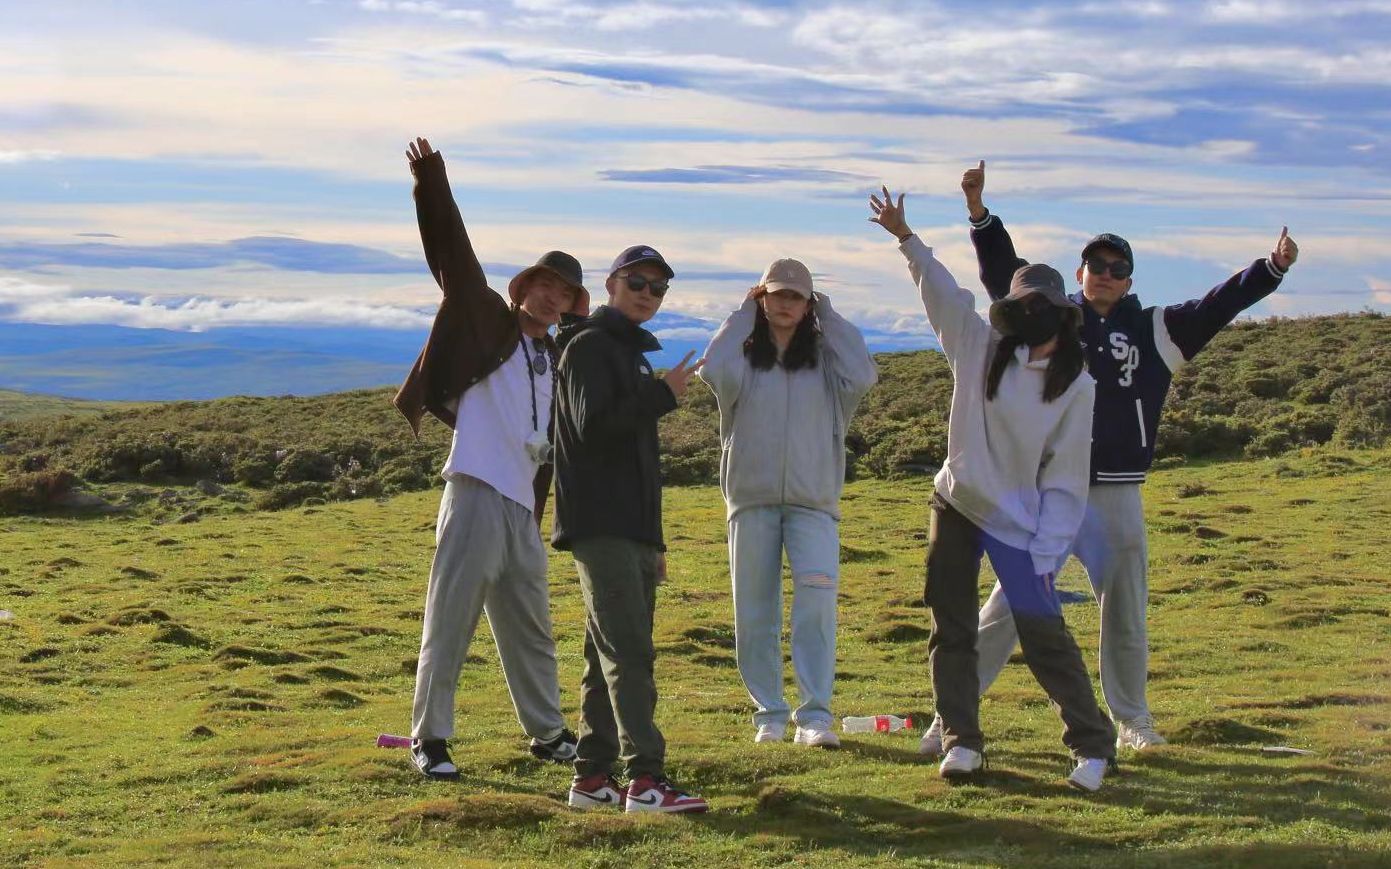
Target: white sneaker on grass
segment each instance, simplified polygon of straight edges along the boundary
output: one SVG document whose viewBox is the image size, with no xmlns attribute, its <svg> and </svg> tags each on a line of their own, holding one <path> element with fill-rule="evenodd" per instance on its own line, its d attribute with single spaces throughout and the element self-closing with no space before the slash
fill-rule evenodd
<svg viewBox="0 0 1391 869">
<path fill-rule="evenodd" d="M 786 725 L 760 724 L 754 738 L 754 743 L 763 743 L 780 742 L 785 739 Z"/>
<path fill-rule="evenodd" d="M 947 779 L 956 779 L 968 777 L 981 770 L 984 764 L 983 753 L 958 745 L 949 750 L 940 765 L 939 770 L 940 776 Z"/>
<path fill-rule="evenodd" d="M 820 747 L 830 749 L 840 748 L 840 741 L 837 735 L 826 724 L 814 724 L 804 727 L 798 725 L 794 738 L 794 742 L 812 747 Z"/>
<path fill-rule="evenodd" d="M 919 754 L 930 756 L 941 756 L 943 752 L 942 721 L 940 717 L 934 716 L 929 728 L 923 733 L 918 750 Z"/>
<path fill-rule="evenodd" d="M 1081 758 L 1067 780 L 1069 785 L 1077 789 L 1089 792 L 1095 792 L 1099 789 L 1111 763 L 1107 758 Z"/>
<path fill-rule="evenodd" d="M 1117 750 L 1130 748 L 1141 751 L 1166 744 L 1167 740 L 1156 731 L 1153 717 L 1148 714 L 1130 719 L 1116 721 L 1117 739 Z"/>
</svg>

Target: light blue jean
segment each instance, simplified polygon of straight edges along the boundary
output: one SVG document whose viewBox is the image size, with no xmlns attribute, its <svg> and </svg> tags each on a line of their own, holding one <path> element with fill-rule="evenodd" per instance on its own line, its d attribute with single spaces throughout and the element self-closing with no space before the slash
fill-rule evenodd
<svg viewBox="0 0 1391 869">
<path fill-rule="evenodd" d="M 737 665 L 757 710 L 753 717 L 754 724 L 784 727 L 792 716 L 799 726 L 831 726 L 830 704 L 835 671 L 839 544 L 837 520 L 826 512 L 786 505 L 744 508 L 728 521 L 730 559 L 734 603 Z M 783 604 L 782 591 L 782 554 L 785 548 L 792 574 L 791 650 L 800 703 L 793 717 L 784 696 L 783 659 L 781 644 Z"/>
</svg>

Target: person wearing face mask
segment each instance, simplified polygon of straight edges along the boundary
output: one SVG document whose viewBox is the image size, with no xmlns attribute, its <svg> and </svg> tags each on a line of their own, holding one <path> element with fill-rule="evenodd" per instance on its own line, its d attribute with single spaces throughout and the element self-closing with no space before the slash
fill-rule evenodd
<svg viewBox="0 0 1391 869">
<path fill-rule="evenodd" d="M 1173 305 L 1144 307 L 1130 291 L 1135 262 L 1130 244 L 1118 235 L 1102 232 L 1084 246 L 1076 276 L 1080 291 L 1071 297 L 1083 309 L 1082 334 L 1089 370 L 1097 382 L 1088 509 L 1072 550 L 1084 567 L 1100 607 L 1099 665 L 1103 695 L 1118 730 L 1118 748 L 1146 749 L 1166 743 L 1157 730 L 1146 694 L 1148 651 L 1146 624 L 1148 577 L 1146 532 L 1140 488 L 1152 463 L 1161 414 L 1173 374 L 1200 351 L 1240 313 L 1275 291 L 1299 254 L 1295 243 L 1283 229 L 1271 254 L 1230 277 L 1201 298 Z M 1002 221 L 982 204 L 986 164 L 981 160 L 962 180 L 982 282 L 993 300 L 1006 295 L 1012 274 L 1027 261 L 1019 258 Z M 1016 644 L 1017 634 L 1003 588 L 997 584 L 979 614 L 979 676 L 984 692 L 1004 668 Z M 943 747 L 939 722 L 933 722 L 919 747 L 924 754 L 940 754 Z"/>
<path fill-rule="evenodd" d="M 423 351 L 393 401 L 416 434 L 427 411 L 453 430 L 452 446 L 442 474 L 447 481 L 438 516 L 434 556 L 426 596 L 412 717 L 412 759 L 419 772 L 432 779 L 456 779 L 459 773 L 445 745 L 454 732 L 454 704 L 459 675 L 480 616 L 486 613 L 518 719 L 531 739 L 530 750 L 539 759 L 567 763 L 575 758 L 577 737 L 565 727 L 560 707 L 556 654 L 549 608 L 546 553 L 540 537 L 540 522 L 552 474 L 548 437 L 556 346 L 548 331 L 564 313 L 585 314 L 589 301 L 578 260 L 562 251 L 550 251 L 510 280 L 507 301 L 490 289 L 451 193 L 442 156 L 422 137 L 408 145 L 407 159 L 416 181 L 414 199 L 427 264 L 444 296 Z"/>
<path fill-rule="evenodd" d="M 877 380 L 877 371 L 860 331 L 834 310 L 827 295 L 814 291 L 811 271 L 795 258 L 773 261 L 741 306 L 721 326 L 708 347 L 700 376 L 716 395 L 720 417 L 720 487 L 725 499 L 735 622 L 736 661 L 754 705 L 755 743 L 782 741 L 790 718 L 796 719 L 795 743 L 831 749 L 839 746 L 829 711 L 835 671 L 839 544 L 839 499 L 845 476 L 845 433 L 857 404 Z M 785 548 L 792 573 L 791 656 L 801 702 L 793 715 L 784 697 L 782 634 L 782 555 Z"/>
<path fill-rule="evenodd" d="M 1078 334 L 1082 312 L 1064 293 L 1061 275 L 1044 264 L 1022 267 L 1012 276 L 1008 295 L 991 306 L 988 323 L 975 313 L 975 297 L 958 283 L 906 223 L 901 193 L 896 201 L 885 187 L 883 201 L 871 195 L 872 220 L 896 237 L 954 377 L 946 459 L 935 480 L 923 597 L 933 616 L 928 659 L 946 753 L 939 771 L 945 778 L 968 777 L 983 766 L 984 740 L 980 725 L 976 651 L 978 583 L 982 555 L 989 557 L 1016 623 L 1028 667 L 1058 709 L 1064 722 L 1063 740 L 1077 763 L 1067 782 L 1080 790 L 1097 791 L 1114 757 L 1115 732 L 1096 702 L 1080 651 L 1064 621 L 1054 582 L 1086 509 L 1094 383 L 1086 371 Z"/>
</svg>

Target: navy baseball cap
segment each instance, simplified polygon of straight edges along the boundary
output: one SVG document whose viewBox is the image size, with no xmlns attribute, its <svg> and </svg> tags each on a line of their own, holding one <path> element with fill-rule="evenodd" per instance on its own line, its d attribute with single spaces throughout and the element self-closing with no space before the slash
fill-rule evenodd
<svg viewBox="0 0 1391 869">
<path fill-rule="evenodd" d="M 609 274 L 612 275 L 620 270 L 642 262 L 653 262 L 660 266 L 668 279 L 674 278 L 674 272 L 659 252 L 653 247 L 642 245 L 636 245 L 626 249 L 617 256 L 613 262 Z"/>
<path fill-rule="evenodd" d="M 1130 244 L 1123 238 L 1112 233 L 1101 233 L 1092 238 L 1083 248 L 1081 256 L 1084 261 L 1091 251 L 1099 247 L 1107 247 L 1115 250 L 1121 254 L 1129 264 L 1133 272 L 1135 266 L 1133 254 Z"/>
</svg>

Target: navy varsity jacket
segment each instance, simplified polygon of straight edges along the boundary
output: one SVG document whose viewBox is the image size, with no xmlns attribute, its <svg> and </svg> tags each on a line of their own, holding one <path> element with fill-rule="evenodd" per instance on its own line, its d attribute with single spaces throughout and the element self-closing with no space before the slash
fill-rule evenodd
<svg viewBox="0 0 1391 869">
<path fill-rule="evenodd" d="M 1091 469 L 1092 483 L 1142 483 L 1152 463 L 1159 420 L 1173 373 L 1202 349 L 1241 312 L 1276 290 L 1285 273 L 1264 257 L 1217 286 L 1201 298 L 1163 307 L 1144 307 L 1132 293 L 1123 297 L 1105 319 L 1088 305 L 1080 291 L 1070 297 L 1083 308 L 1084 318 L 1081 334 L 1090 373 L 1096 382 Z M 972 223 L 971 238 L 977 254 L 981 280 L 993 301 L 1007 296 L 1014 271 L 1028 262 L 1018 257 L 1008 233 L 999 217 L 990 213 Z"/>
</svg>

